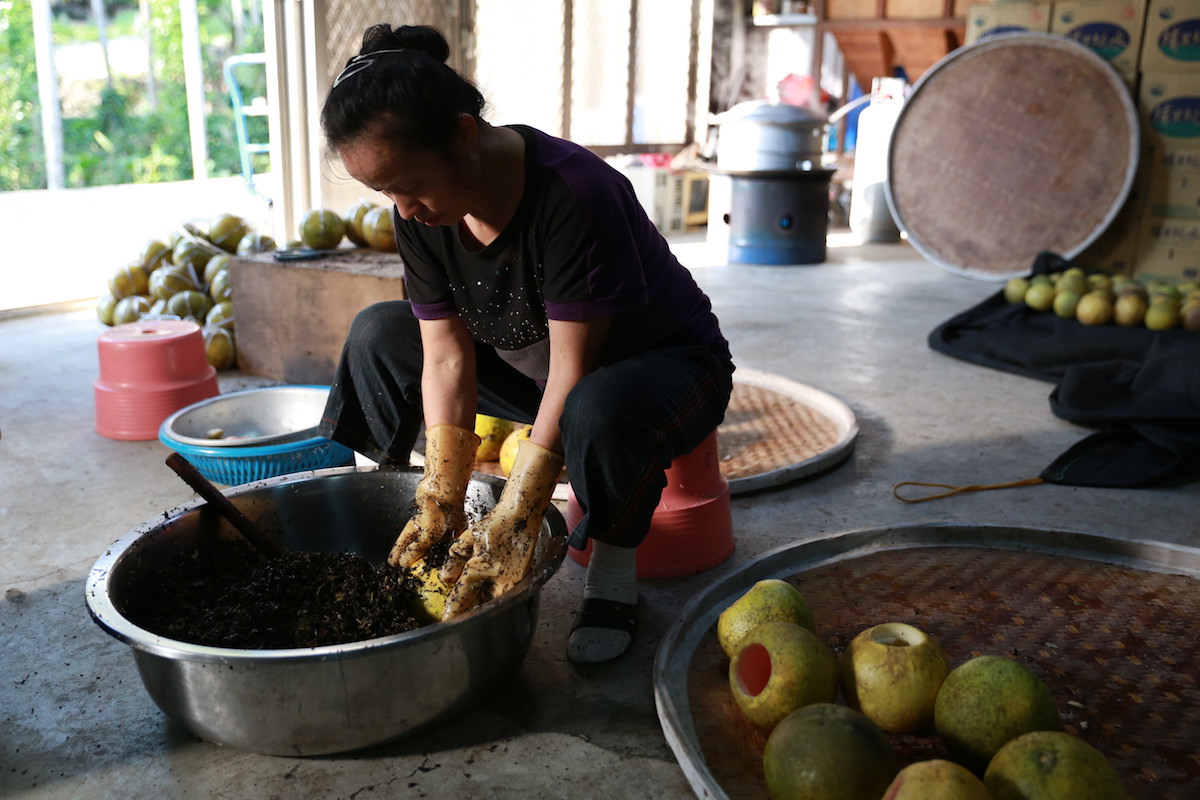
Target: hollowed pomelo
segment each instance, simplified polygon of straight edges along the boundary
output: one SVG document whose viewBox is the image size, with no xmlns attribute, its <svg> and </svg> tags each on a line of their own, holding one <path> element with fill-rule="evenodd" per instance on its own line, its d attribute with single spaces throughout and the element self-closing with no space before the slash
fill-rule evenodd
<svg viewBox="0 0 1200 800">
<path fill-rule="evenodd" d="M 790 622 L 772 621 L 757 626 L 745 636 L 729 667 L 729 683 L 735 703 L 750 721 L 769 731 L 790 713 L 806 705 L 834 701 L 838 690 L 836 658 L 812 631 Z"/>
<path fill-rule="evenodd" d="M 937 642 L 921 630 L 903 623 L 884 623 L 867 629 L 858 634 L 843 653 L 840 662 L 840 682 L 847 704 L 860 710 L 883 729 L 890 732 L 914 732 L 932 725 L 936 697 L 950 669 L 948 659 Z"/>
</svg>

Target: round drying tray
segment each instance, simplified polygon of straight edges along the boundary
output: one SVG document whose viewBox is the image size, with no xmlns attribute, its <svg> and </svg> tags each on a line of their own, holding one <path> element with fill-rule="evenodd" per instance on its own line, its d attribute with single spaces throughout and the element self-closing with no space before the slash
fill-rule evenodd
<svg viewBox="0 0 1200 800">
<path fill-rule="evenodd" d="M 1132 800 L 1183 800 L 1200 796 L 1200 765 L 1195 758 L 1195 744 L 1200 731 L 1200 688 L 1193 673 L 1200 651 L 1194 628 L 1200 606 L 1200 549 L 1063 531 L 992 526 L 916 525 L 841 533 L 782 547 L 755 558 L 692 598 L 659 646 L 652 678 L 662 729 L 695 793 L 704 798 L 766 797 L 761 761 L 767 733 L 748 722 L 733 703 L 728 684 L 728 663 L 714 635 L 717 616 L 759 579 L 782 578 L 796 585 L 812 606 L 818 636 L 838 655 L 861 630 L 885 621 L 907 622 L 935 636 L 954 666 L 981 654 L 1003 655 L 1021 661 L 1046 682 L 1057 700 L 1065 729 L 1097 747 L 1116 767 Z M 947 756 L 933 732 L 890 736 L 902 764 Z"/>
<path fill-rule="evenodd" d="M 998 281 L 1028 273 L 1038 252 L 1049 250 L 1072 259 L 1109 227 L 1131 190 L 1138 162 L 1140 130 L 1131 92 L 1117 72 L 1092 50 L 1069 38 L 1047 34 L 1022 33 L 996 36 L 951 53 L 921 77 L 899 115 L 889 146 L 887 193 L 892 212 L 913 246 L 929 260 L 959 275 Z"/>
</svg>

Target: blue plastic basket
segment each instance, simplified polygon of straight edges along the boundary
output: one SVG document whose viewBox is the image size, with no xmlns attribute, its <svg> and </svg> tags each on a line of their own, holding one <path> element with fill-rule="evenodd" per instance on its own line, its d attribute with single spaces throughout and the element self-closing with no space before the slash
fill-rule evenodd
<svg viewBox="0 0 1200 800">
<path fill-rule="evenodd" d="M 160 429 L 159 440 L 167 447 L 181 454 L 205 477 L 214 482 L 232 486 L 295 472 L 354 464 L 354 451 L 325 437 L 315 437 L 298 441 L 266 446 L 237 446 L 203 447 L 188 444 L 175 440 Z"/>
</svg>

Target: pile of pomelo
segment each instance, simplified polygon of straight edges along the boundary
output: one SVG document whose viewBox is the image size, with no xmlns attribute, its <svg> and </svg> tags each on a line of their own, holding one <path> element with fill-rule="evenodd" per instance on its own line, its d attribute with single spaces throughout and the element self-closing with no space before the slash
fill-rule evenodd
<svg viewBox="0 0 1200 800">
<path fill-rule="evenodd" d="M 497 462 L 502 474 L 507 477 L 510 473 L 521 441 L 529 438 L 533 426 L 482 414 L 477 414 L 474 432 L 481 439 L 476 454 L 476 462 Z"/>
<path fill-rule="evenodd" d="M 1005 284 L 1004 297 L 1011 304 L 1023 304 L 1037 311 L 1051 313 L 1065 319 L 1073 319 L 1087 326 L 1114 324 L 1125 327 L 1143 327 L 1153 330 L 1183 329 L 1200 332 L 1200 282 L 1192 281 L 1173 283 L 1159 279 L 1140 280 L 1128 276 L 1086 272 L 1077 266 L 1059 272 L 1012 278 Z"/>
<path fill-rule="evenodd" d="M 721 648 L 730 659 L 729 684 L 735 703 L 749 721 L 769 732 L 762 758 L 764 779 L 773 800 L 1122 800 L 1126 797 L 1117 771 L 1099 750 L 1062 729 L 1055 699 L 1043 681 L 1021 663 L 1001 655 L 979 655 L 952 668 L 940 645 L 923 631 L 903 623 L 888 622 L 865 628 L 838 657 L 816 636 L 813 615 L 802 593 L 786 580 L 762 579 L 719 614 L 716 633 Z M 901 765 L 888 733 L 937 736 L 949 757 Z"/>
<path fill-rule="evenodd" d="M 128 265 L 119 268 L 108 278 L 107 293 L 98 300 L 97 316 L 105 325 L 116 325 L 148 319 L 175 318 L 193 320 L 202 327 L 209 362 L 217 369 L 231 369 L 237 364 L 232 291 L 229 269 L 230 255 L 249 256 L 278 249 L 274 237 L 254 230 L 246 220 L 235 214 L 223 213 L 211 219 L 205 227 L 190 222 L 160 239 L 150 239 Z M 287 245 L 325 251 L 337 248 L 348 238 L 353 244 L 387 252 L 395 252 L 391 210 L 360 199 L 342 215 L 321 208 L 304 213 L 298 227 L 299 238 Z"/>
</svg>

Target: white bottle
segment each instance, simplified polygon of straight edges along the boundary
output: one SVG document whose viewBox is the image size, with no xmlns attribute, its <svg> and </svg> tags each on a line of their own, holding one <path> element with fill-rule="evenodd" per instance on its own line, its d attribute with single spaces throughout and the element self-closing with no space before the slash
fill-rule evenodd
<svg viewBox="0 0 1200 800">
<path fill-rule="evenodd" d="M 850 228 L 863 242 L 891 242 L 900 240 L 900 231 L 892 216 L 886 197 L 886 184 L 888 177 L 888 151 L 892 132 L 904 103 L 904 80 L 896 78 L 876 78 L 873 82 L 871 103 L 859 114 L 856 140 L 849 220 Z"/>
</svg>

